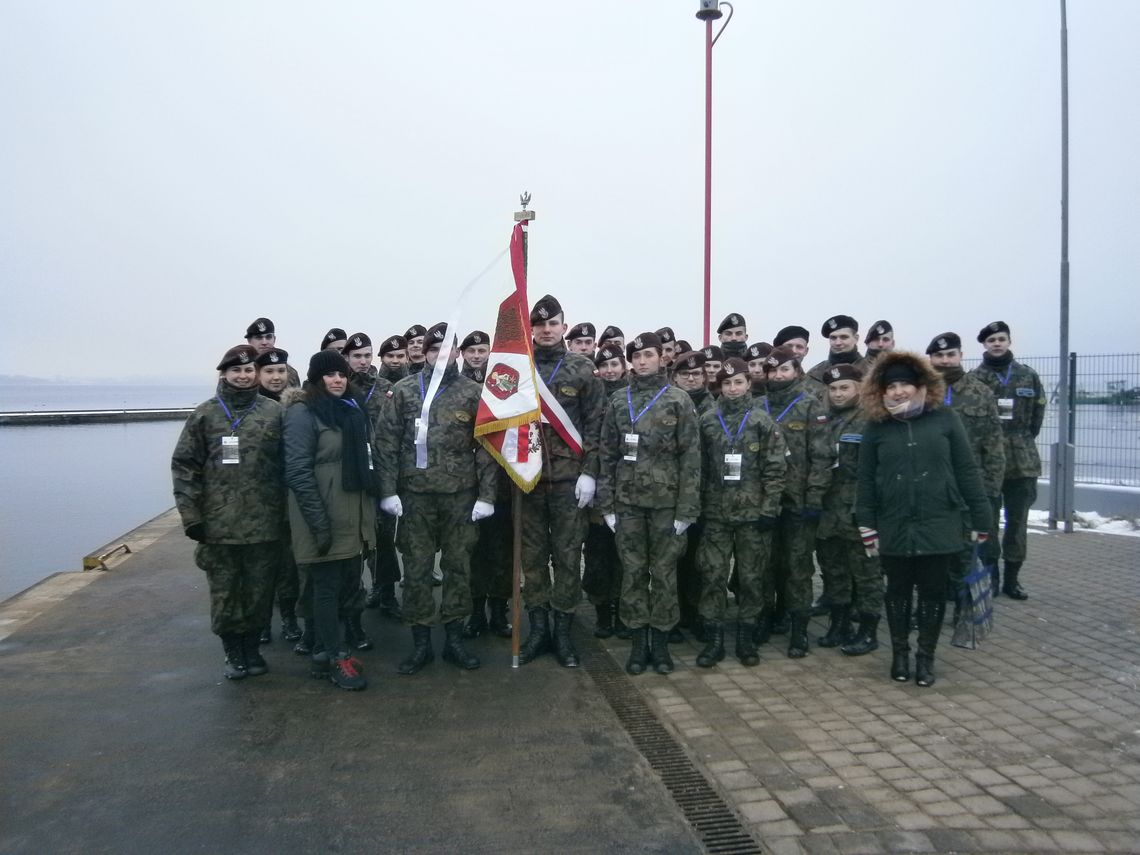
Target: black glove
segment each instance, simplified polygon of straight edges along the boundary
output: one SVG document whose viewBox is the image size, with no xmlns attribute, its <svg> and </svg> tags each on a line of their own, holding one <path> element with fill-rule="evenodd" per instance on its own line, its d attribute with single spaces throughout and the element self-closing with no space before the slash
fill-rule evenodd
<svg viewBox="0 0 1140 855">
<path fill-rule="evenodd" d="M 190 525 L 185 528 L 185 533 L 188 538 L 200 543 L 204 542 L 205 534 L 205 528 L 204 523 L 198 522 Z"/>
<path fill-rule="evenodd" d="M 756 522 L 757 529 L 761 532 L 766 532 L 774 530 L 777 524 L 777 518 L 770 516 L 760 516 Z"/>
<path fill-rule="evenodd" d="M 331 532 L 326 531 L 319 533 L 316 537 L 316 549 L 318 556 L 322 557 L 327 555 L 331 549 L 333 542 Z"/>
<path fill-rule="evenodd" d="M 366 563 L 373 557 L 374 553 L 373 549 L 366 545 L 362 551 L 362 560 Z"/>
</svg>

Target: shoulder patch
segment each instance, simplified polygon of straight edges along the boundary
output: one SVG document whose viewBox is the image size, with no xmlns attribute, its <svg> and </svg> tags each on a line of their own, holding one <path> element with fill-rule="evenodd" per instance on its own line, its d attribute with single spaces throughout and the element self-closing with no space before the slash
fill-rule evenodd
<svg viewBox="0 0 1140 855">
<path fill-rule="evenodd" d="M 460 422 L 466 423 L 471 421 L 471 416 L 468 412 L 461 410 L 457 410 L 455 413 L 455 419 Z"/>
<path fill-rule="evenodd" d="M 578 397 L 578 391 L 574 386 L 562 385 L 559 388 L 559 393 L 568 397 Z"/>
<path fill-rule="evenodd" d="M 816 423 L 825 423 L 829 420 L 827 415 L 820 415 L 815 418 Z"/>
<path fill-rule="evenodd" d="M 1016 387 L 1016 395 L 1019 397 L 1035 397 L 1036 393 L 1035 389 L 1031 387 Z"/>
</svg>

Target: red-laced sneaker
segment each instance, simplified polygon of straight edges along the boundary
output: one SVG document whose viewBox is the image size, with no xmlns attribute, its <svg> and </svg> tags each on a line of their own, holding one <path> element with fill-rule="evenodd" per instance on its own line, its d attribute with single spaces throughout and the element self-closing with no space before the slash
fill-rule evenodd
<svg viewBox="0 0 1140 855">
<path fill-rule="evenodd" d="M 361 672 L 359 660 L 352 657 L 334 659 L 330 669 L 330 681 L 340 688 L 351 691 L 358 691 L 367 688 L 367 682 Z"/>
</svg>

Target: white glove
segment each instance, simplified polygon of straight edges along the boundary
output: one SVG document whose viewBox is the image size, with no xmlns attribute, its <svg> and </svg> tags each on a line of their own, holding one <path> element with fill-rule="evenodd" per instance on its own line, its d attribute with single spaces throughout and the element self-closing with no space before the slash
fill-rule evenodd
<svg viewBox="0 0 1140 855">
<path fill-rule="evenodd" d="M 585 508 L 591 504 L 594 498 L 596 490 L 596 481 L 594 477 L 583 473 L 579 477 L 576 483 L 575 490 L 575 498 L 577 499 L 579 508 Z"/>
<path fill-rule="evenodd" d="M 971 531 L 970 537 L 971 543 L 982 544 L 987 542 L 989 536 L 987 532 Z"/>
<path fill-rule="evenodd" d="M 683 535 L 689 527 L 691 523 L 674 520 L 673 526 L 676 535 Z"/>
<path fill-rule="evenodd" d="M 390 515 L 398 517 L 402 516 L 403 510 L 401 501 L 397 494 L 381 499 L 380 504 L 381 511 Z"/>
<path fill-rule="evenodd" d="M 485 501 L 477 500 L 472 509 L 471 518 L 473 522 L 477 522 L 483 519 L 491 517 L 494 513 L 495 509 L 493 504 Z"/>
<path fill-rule="evenodd" d="M 602 515 L 604 520 L 611 532 L 616 532 L 616 520 L 617 522 L 616 514 L 610 513 Z"/>
</svg>

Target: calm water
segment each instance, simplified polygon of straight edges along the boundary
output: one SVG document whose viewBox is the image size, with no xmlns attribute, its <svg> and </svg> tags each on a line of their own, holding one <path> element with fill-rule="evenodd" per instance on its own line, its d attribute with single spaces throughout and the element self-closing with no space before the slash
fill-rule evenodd
<svg viewBox="0 0 1140 855">
<path fill-rule="evenodd" d="M 32 385 L 0 385 L 0 411 L 86 410 L 91 409 L 133 409 L 187 407 L 194 406 L 212 394 L 215 383 L 208 381 L 199 386 L 137 385 L 76 385 L 48 383 Z"/>
</svg>

